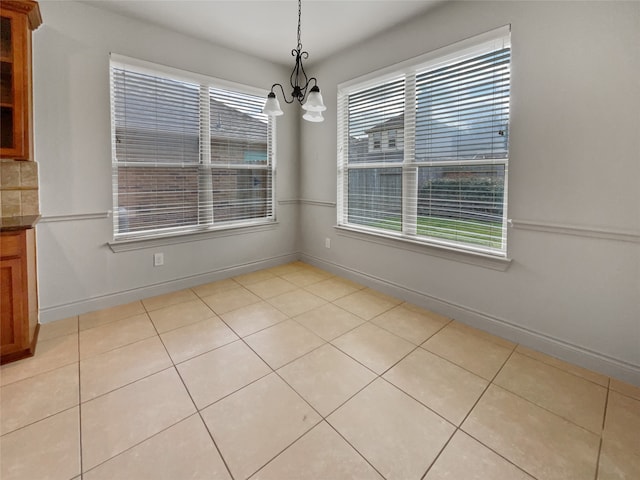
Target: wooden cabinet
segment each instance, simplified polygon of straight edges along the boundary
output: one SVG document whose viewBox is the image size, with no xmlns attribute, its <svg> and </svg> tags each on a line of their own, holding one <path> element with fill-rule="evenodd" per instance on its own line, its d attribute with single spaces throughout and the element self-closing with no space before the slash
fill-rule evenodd
<svg viewBox="0 0 640 480">
<path fill-rule="evenodd" d="M 0 5 L 0 154 L 3 177 L 0 187 L 2 195 L 2 215 L 0 219 L 0 363 L 5 363 L 33 355 L 38 335 L 38 307 L 36 281 L 36 256 L 34 223 L 38 220 L 37 181 L 35 163 L 14 162 L 10 160 L 33 160 L 32 136 L 32 57 L 31 32 L 41 24 L 42 20 L 37 2 L 29 0 L 1 0 Z M 30 190 L 35 190 L 36 196 L 32 195 Z"/>
<path fill-rule="evenodd" d="M 5 363 L 33 355 L 36 345 L 38 329 L 38 306 L 37 299 L 35 249 L 35 228 L 29 228 L 13 231 L 0 232 L 0 363 Z"/>
<path fill-rule="evenodd" d="M 38 27 L 42 22 L 37 2 L 26 0 L 3 0 L 0 4 L 0 142 L 0 157 L 21 160 L 31 160 L 32 149 L 32 71 L 31 48 L 31 31 Z"/>
</svg>

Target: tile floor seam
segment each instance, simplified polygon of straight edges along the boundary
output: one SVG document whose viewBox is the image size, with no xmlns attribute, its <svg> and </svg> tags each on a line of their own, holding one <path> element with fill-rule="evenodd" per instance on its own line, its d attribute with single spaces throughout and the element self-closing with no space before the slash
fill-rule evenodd
<svg viewBox="0 0 640 480">
<path fill-rule="evenodd" d="M 256 474 L 292 446 L 324 421 L 325 420 L 320 416 L 320 420 L 303 433 L 277 453 L 271 458 L 263 465 L 256 470 L 250 474 L 246 476 L 246 479 L 249 479 Z"/>
<path fill-rule="evenodd" d="M 558 413 L 553 411 L 548 408 L 533 401 L 523 396 L 517 392 L 515 392 L 506 387 L 496 383 L 490 382 L 495 386 L 502 389 L 507 392 L 551 414 L 566 421 L 574 426 L 579 428 L 584 431 L 596 436 L 602 436 L 602 430 L 598 433 L 594 432 L 586 427 L 578 424 L 574 421 L 569 419 Z M 604 413 L 606 410 L 606 403 L 605 405 L 605 410 L 603 410 L 603 419 L 604 417 Z"/>
<path fill-rule="evenodd" d="M 512 354 L 515 350 L 515 348 L 512 350 L 507 358 L 497 371 L 495 375 L 493 376 L 491 380 L 488 379 L 451 360 L 451 359 L 447 358 L 436 352 L 430 350 L 423 345 L 426 341 L 417 347 L 421 348 L 429 353 L 434 355 L 466 371 L 467 372 L 472 374 L 481 379 L 490 383 L 493 383 L 493 380 L 502 369 L 502 368 L 511 357 Z"/>
<path fill-rule="evenodd" d="M 608 410 L 609 397 L 610 393 L 611 380 L 609 377 L 607 384 L 607 389 L 606 393 L 604 410 L 602 422 L 602 427 L 599 438 L 599 443 L 596 461 L 596 466 L 595 471 L 594 480 L 598 480 L 600 464 L 600 458 L 602 453 L 602 449 L 604 438 L 605 429 L 606 421 Z"/>
<path fill-rule="evenodd" d="M 626 398 L 629 399 L 633 400 L 637 402 L 640 402 L 640 398 L 636 397 L 633 396 L 626 393 L 622 392 L 619 391 L 614 388 L 609 387 L 608 389 L 607 387 L 608 392 L 613 392 Z M 611 379 L 609 377 L 609 383 L 611 383 Z"/>
<path fill-rule="evenodd" d="M 207 424 L 202 416 L 202 413 L 199 409 L 196 413 L 199 417 L 205 428 L 220 458 L 223 463 L 228 474 L 231 480 L 236 480 L 227 462 L 215 440 L 213 433 L 210 429 L 208 424 Z"/>
<path fill-rule="evenodd" d="M 459 431 L 460 431 L 472 438 L 484 447 L 488 449 L 518 469 L 531 477 L 535 480 L 538 478 L 537 477 L 520 466 L 510 459 L 490 447 L 470 433 L 463 429 L 463 425 L 474 410 L 482 398 L 491 386 L 493 385 L 500 388 L 500 386 L 494 383 L 494 381 L 507 363 L 514 353 L 517 346 L 515 344 L 509 355 L 495 374 L 478 398 L 457 427 L 453 435 Z"/>
<path fill-rule="evenodd" d="M 220 281 L 229 280 L 230 280 L 237 284 L 237 286 L 232 286 L 227 289 L 221 290 L 215 293 L 219 293 L 222 292 L 236 288 L 241 287 L 241 285 L 236 282 L 231 278 L 227 278 L 229 279 L 222 279 L 217 281 L 209 282 L 210 283 L 216 283 Z M 203 298 L 206 297 L 213 295 L 211 294 L 205 295 L 201 295 L 196 292 L 195 289 L 203 285 L 201 285 L 194 287 L 190 287 L 190 289 L 198 298 L 204 302 Z M 207 284 L 202 284 L 205 285 L 209 285 Z"/>
<path fill-rule="evenodd" d="M 237 388 L 234 390 L 229 392 L 218 398 L 212 402 L 202 406 L 198 411 L 202 411 L 210 407 L 231 396 L 237 393 L 245 388 L 250 386 L 257 382 L 276 372 L 272 370 L 271 371 L 257 378 L 242 386 Z"/>
<path fill-rule="evenodd" d="M 280 368 L 284 368 L 284 365 L 274 372 L 305 402 L 319 415 L 322 420 L 324 420 L 333 413 L 359 393 L 372 383 L 379 377 L 375 377 L 369 382 L 349 397 L 338 406 L 325 416 L 319 411 L 292 385 L 279 373 Z"/>
<path fill-rule="evenodd" d="M 340 351 L 342 353 L 346 355 L 351 359 L 355 361 L 362 366 L 377 376 L 381 376 L 379 374 L 371 368 L 366 365 L 359 360 L 354 357 L 350 354 L 342 349 L 337 345 L 333 344 L 332 342 L 338 338 L 339 338 L 343 335 L 337 337 L 331 341 L 326 343 L 329 343 L 334 347 Z M 362 324 L 355 328 L 357 328 L 364 324 Z"/>
<path fill-rule="evenodd" d="M 424 407 L 444 421 L 454 427 L 454 434 L 459 427 L 454 423 L 450 420 L 445 417 L 440 413 L 436 411 L 431 407 L 427 405 L 409 393 L 404 390 L 400 387 L 396 385 L 386 378 L 380 376 L 379 378 L 387 383 L 392 387 L 398 390 Z"/>
<path fill-rule="evenodd" d="M 600 431 L 604 432 L 605 427 L 606 423 L 606 417 L 607 415 L 609 398 L 611 390 L 610 388 L 611 382 L 610 378 L 608 382 L 608 387 L 606 393 L 605 404 L 604 413 L 602 421 L 602 430 Z"/>
<path fill-rule="evenodd" d="M 269 365 L 273 370 L 275 372 L 280 369 L 300 359 L 326 345 L 327 342 L 322 339 L 324 343 L 317 346 L 308 351 L 301 355 L 279 366 L 275 369 Z M 268 364 L 262 357 L 260 357 L 264 362 Z"/>
<path fill-rule="evenodd" d="M 261 361 L 265 363 L 270 370 L 275 373 L 275 369 L 272 368 L 270 364 L 257 353 L 250 345 L 246 342 L 245 337 L 250 336 L 248 335 L 242 337 L 235 332 L 227 323 L 222 320 L 239 338 L 239 340 L 243 342 L 247 348 L 249 348 L 253 353 L 259 357 Z M 285 321 L 290 319 L 287 315 L 287 318 L 276 324 L 274 325 L 277 325 Z M 266 327 L 269 328 L 271 327 Z"/>
<path fill-rule="evenodd" d="M 379 375 L 381 378 L 393 368 L 396 366 L 405 359 L 418 348 L 421 348 L 417 345 L 410 343 L 412 342 L 407 342 L 414 346 L 409 352 L 408 352 L 395 362 L 382 372 Z"/>
<path fill-rule="evenodd" d="M 467 416 L 458 429 L 472 438 L 482 445 L 495 453 L 528 475 L 535 479 L 539 478 L 532 473 L 526 470 L 507 457 L 501 454 L 486 444 L 480 439 L 476 437 L 470 432 L 463 429 L 464 423 L 475 407 L 480 400 L 479 398 L 478 401 L 470 411 Z M 496 387 L 504 390 L 510 394 L 517 396 L 521 399 L 537 407 L 542 409 L 558 418 L 559 418 L 568 422 L 567 420 L 560 416 L 543 408 L 528 400 L 515 394 L 492 382 L 487 388 L 492 385 Z M 602 441 L 602 436 L 594 433 L 569 421 L 574 426 L 586 432 L 599 438 L 600 444 Z M 599 452 L 598 450 L 597 461 L 599 461 Z M 482 397 L 486 391 L 482 393 Z M 596 471 L 598 465 L 596 463 Z"/>
<path fill-rule="evenodd" d="M 491 447 L 487 445 L 470 433 L 463 429 L 461 424 L 454 433 L 454 436 L 458 431 L 468 436 L 478 443 L 498 456 L 508 463 L 524 473 L 530 477 L 534 480 L 539 480 L 533 473 L 529 472 L 522 467 L 517 464 L 512 460 L 507 457 Z"/>
<path fill-rule="evenodd" d="M 60 368 L 67 367 L 73 364 L 78 362 L 78 360 L 74 360 L 54 367 L 49 369 L 46 369 L 19 379 L 13 381 L 3 385 L 0 388 L 3 388 L 10 385 L 29 379 L 33 378 L 39 375 L 52 372 Z M 70 335 L 65 335 L 68 336 L 75 335 L 74 333 Z M 23 359 L 28 361 L 29 358 Z M 12 365 L 10 363 L 6 365 Z"/>
<path fill-rule="evenodd" d="M 144 309 L 145 307 L 145 311 L 149 316 L 153 313 L 157 312 L 166 308 L 175 307 L 189 302 L 202 301 L 200 298 L 196 297 L 197 298 L 192 298 L 184 300 L 174 303 L 167 304 L 157 308 L 149 309 L 143 304 Z"/>
<path fill-rule="evenodd" d="M 132 303 L 139 302 L 142 306 L 144 312 L 140 312 L 129 315 L 123 317 L 119 317 L 100 324 L 91 326 L 87 328 L 81 329 L 81 322 L 80 316 L 89 314 L 94 312 L 88 312 L 84 314 L 78 314 L 78 334 L 83 331 L 86 331 L 101 327 L 102 326 L 111 324 L 118 321 L 123 320 L 139 315 L 143 313 L 148 313 L 146 309 L 142 303 L 142 300 L 137 300 Z M 126 304 L 120 304 L 106 309 L 119 307 L 123 305 L 128 305 Z"/>
<path fill-rule="evenodd" d="M 361 456 L 366 463 L 379 475 L 384 480 L 386 480 L 386 478 L 360 451 L 335 427 L 326 419 L 322 420 L 341 437 L 357 454 Z"/>
<path fill-rule="evenodd" d="M 627 399 L 632 400 L 636 402 L 640 402 L 640 398 L 635 397 L 618 391 L 614 389 L 609 389 L 609 393 L 612 392 L 614 392 L 619 395 Z"/>
<path fill-rule="evenodd" d="M 147 340 L 154 337 L 154 333 L 149 335 L 141 338 L 138 338 L 133 341 L 121 344 L 115 347 L 89 355 L 85 357 L 81 357 L 80 351 L 79 354 L 79 361 L 85 360 L 99 356 L 127 346 L 130 346 L 141 341 Z M 156 331 L 157 336 L 157 330 L 153 321 L 149 318 L 150 323 L 151 323 Z M 80 335 L 79 337 L 79 344 L 80 342 Z"/>
<path fill-rule="evenodd" d="M 172 364 L 171 368 L 175 369 L 177 375 L 192 403 L 195 409 L 195 414 L 197 414 L 205 427 L 214 446 L 232 480 L 234 480 L 234 477 L 216 442 L 211 431 L 202 416 L 201 411 L 198 407 L 186 383 L 173 359 L 170 354 L 162 338 L 156 329 L 156 333 Z M 190 417 L 187 417 L 170 426 L 176 425 Z M 147 438 L 143 441 L 149 440 Z"/>
<path fill-rule="evenodd" d="M 248 337 L 268 329 L 289 320 L 294 320 L 293 318 L 288 316 L 282 312 L 278 311 L 286 317 L 280 320 L 275 323 L 261 328 L 253 332 L 244 335 L 240 335 L 236 330 L 221 317 L 220 318 L 225 324 L 228 328 L 232 330 L 234 334 L 236 334 L 240 339 Z M 271 306 L 274 308 L 276 307 Z"/>
<path fill-rule="evenodd" d="M 55 368 L 50 370 L 44 371 L 7 384 L 0 387 L 0 391 L 7 386 L 36 377 L 40 375 L 52 372 L 59 369 L 68 367 L 76 363 L 78 364 L 78 403 L 51 414 L 29 423 L 21 426 L 10 431 L 4 432 L 0 437 L 0 438 L 23 429 L 59 414 L 63 413 L 73 408 L 79 407 L 79 416 L 81 415 L 80 404 L 80 380 L 79 361 L 75 361 Z M 78 339 L 78 357 L 79 355 L 79 337 Z M 81 418 L 81 417 L 79 417 L 79 423 L 81 429 Z M 67 336 L 76 335 L 74 334 L 64 335 Z M 82 457 L 80 455 L 80 463 Z M 80 439 L 81 437 L 81 430 L 80 431 Z"/>
<path fill-rule="evenodd" d="M 485 337 L 472 332 L 469 332 L 470 334 L 478 337 L 488 342 L 503 348 L 515 350 L 519 344 L 510 340 L 507 338 L 500 337 L 489 332 L 472 326 L 468 324 L 454 318 L 451 318 L 452 322 L 456 322 L 458 324 L 468 328 L 472 330 L 476 330 L 489 336 Z M 506 341 L 513 344 L 513 347 L 508 347 L 503 343 L 492 339 L 491 337 L 496 337 L 501 340 Z"/>
<path fill-rule="evenodd" d="M 233 287 L 232 289 L 226 290 L 222 292 L 215 292 L 218 293 L 224 293 L 233 290 L 241 289 L 250 294 L 254 296 L 259 300 L 255 301 L 252 301 L 231 310 L 219 313 L 202 298 L 201 299 L 204 304 L 211 310 L 212 310 L 215 315 L 221 318 L 223 314 L 224 315 L 235 311 L 250 305 L 252 305 L 264 300 L 258 296 L 254 294 L 249 290 L 240 284 L 238 287 Z M 210 297 L 216 294 L 215 293 L 211 295 L 207 295 L 207 297 Z"/>
<path fill-rule="evenodd" d="M 384 326 L 375 323 L 372 321 L 387 312 L 385 312 L 367 321 L 373 325 L 378 327 L 406 341 L 418 347 L 422 347 L 423 344 L 439 333 L 451 323 L 454 319 L 449 319 L 449 321 L 440 327 L 433 333 L 426 338 L 424 340 L 417 344 L 412 341 L 405 338 L 390 330 Z"/>
<path fill-rule="evenodd" d="M 80 341 L 80 337 L 78 333 L 78 360 L 77 364 L 78 372 L 78 419 L 79 437 L 78 435 L 79 443 L 78 447 L 79 449 L 79 467 L 81 480 L 82 480 L 83 476 L 83 447 L 82 424 L 82 393 L 81 384 L 82 386 L 81 378 Z M 79 323 L 78 328 L 79 330 Z"/>
<path fill-rule="evenodd" d="M 75 334 L 79 334 L 79 315 L 73 315 L 73 316 L 44 323 L 39 325 L 41 326 L 38 338 L 39 341 L 44 341 L 53 340 L 61 337 L 70 335 Z M 56 335 L 52 337 L 47 337 L 43 332 L 43 328 L 47 328 L 44 326 L 51 324 L 61 321 L 67 320 L 75 317 L 76 321 L 76 331 L 73 333 L 64 333 Z"/>
<path fill-rule="evenodd" d="M 211 349 L 194 355 L 178 362 L 177 362 L 169 355 L 170 359 L 176 367 L 190 361 L 194 359 L 210 353 L 221 348 L 228 346 L 241 340 L 241 338 L 237 338 L 225 344 L 219 345 L 212 348 Z"/>
<path fill-rule="evenodd" d="M 553 364 L 545 362 L 544 361 L 529 355 L 521 351 L 514 352 L 524 356 L 525 356 L 529 359 L 534 360 L 544 365 L 561 371 L 588 382 L 595 385 L 608 389 L 610 382 L 610 377 L 608 377 L 603 374 L 600 374 L 607 378 L 607 387 L 601 384 L 590 379 Z M 517 343 L 516 348 L 521 345 Z M 523 345 L 523 347 L 528 348 Z M 551 358 L 556 358 L 555 356 Z M 563 361 L 565 360 L 557 359 Z"/>
<path fill-rule="evenodd" d="M 213 433 L 210 429 L 208 425 L 205 421 L 202 415 L 202 411 L 196 407 L 196 413 L 199 417 L 205 428 L 215 448 L 229 475 L 232 480 L 235 478 L 231 470 L 216 441 L 215 440 Z M 184 382 L 181 377 L 182 382 Z"/>
<path fill-rule="evenodd" d="M 110 457 L 91 467 L 87 471 L 82 471 L 82 475 L 86 474 L 107 463 L 121 456 L 139 446 L 145 443 L 151 439 L 157 436 L 174 427 L 180 423 L 198 414 L 197 411 L 184 418 L 162 429 L 148 437 L 130 446 Z"/>
<path fill-rule="evenodd" d="M 170 332 L 173 332 L 182 328 L 195 325 L 195 324 L 214 319 L 220 319 L 220 316 L 214 313 L 213 312 L 213 316 L 209 317 L 205 317 L 197 320 L 193 322 L 181 325 L 168 329 L 169 330 L 164 330 L 160 333 L 157 335 L 161 335 L 166 334 Z M 151 318 L 151 322 L 155 324 Z M 206 306 L 209 308 L 211 307 Z"/>
<path fill-rule="evenodd" d="M 92 401 L 132 385 L 136 383 L 141 380 L 143 380 L 155 375 L 166 371 L 172 369 L 170 368 L 175 368 L 175 365 L 171 365 L 157 371 L 144 375 L 119 386 L 108 391 L 102 393 L 86 400 L 81 400 L 81 404 L 85 404 Z M 81 393 L 79 397 L 82 397 Z"/>
<path fill-rule="evenodd" d="M 601 451 L 602 453 L 603 438 L 604 437 L 600 436 L 599 440 L 598 453 L 597 451 L 595 470 L 593 480 L 598 480 L 600 463 Z"/>
<path fill-rule="evenodd" d="M 427 475 L 431 469 L 436 463 L 442 454 L 450 443 L 453 438 L 458 431 L 458 430 L 457 426 L 450 436 L 439 451 L 420 478 L 420 480 L 424 480 Z"/>
<path fill-rule="evenodd" d="M 78 407 L 80 404 L 75 404 L 71 406 L 58 411 L 52 414 L 47 415 L 43 417 L 20 426 L 4 433 L 0 437 L 4 437 L 24 429 L 51 418 L 57 415 L 61 414 Z"/>
<path fill-rule="evenodd" d="M 268 303 L 274 308 L 287 317 L 287 319 L 292 319 L 293 317 L 281 309 L 279 308 L 270 301 L 271 300 L 278 297 L 278 295 L 267 300 L 262 300 Z M 307 313 L 319 307 L 315 307 L 308 310 L 299 313 L 299 314 L 293 316 L 301 315 L 305 313 Z M 323 299 L 322 299 L 325 304 L 331 302 L 328 302 Z M 290 293 L 292 292 L 288 292 L 286 293 Z M 314 295 L 312 294 L 310 293 L 310 295 Z"/>
<path fill-rule="evenodd" d="M 470 415 L 476 407 L 491 385 L 494 385 L 494 381 L 496 377 L 497 377 L 511 357 L 515 351 L 515 347 L 510 353 L 501 366 L 494 375 L 492 379 L 488 381 L 486 386 L 467 413 L 460 423 L 459 427 L 456 428 L 461 429 L 463 424 L 464 424 Z M 496 383 L 495 385 L 499 387 Z"/>
<path fill-rule="evenodd" d="M 303 325 L 299 324 L 294 318 L 290 317 L 285 314 L 286 318 L 274 324 L 252 333 L 244 336 L 245 337 L 240 336 L 236 331 L 221 318 L 221 319 L 239 338 L 238 340 L 243 342 L 253 353 L 259 357 L 261 361 L 265 363 L 274 373 L 279 369 L 301 358 L 323 346 L 324 344 L 329 343 L 307 328 Z M 324 343 L 282 365 L 281 365 L 275 370 L 254 348 L 244 339 L 260 332 L 281 324 L 284 322 L 290 320 L 294 321 L 297 324 L 309 331 L 313 335 L 321 339 Z"/>
<path fill-rule="evenodd" d="M 359 316 L 350 311 L 343 307 L 335 303 L 335 302 L 340 299 L 336 299 L 332 301 L 328 301 L 328 303 L 344 311 L 345 312 L 355 316 L 363 321 L 362 323 L 369 321 L 370 320 L 363 319 Z"/>
</svg>

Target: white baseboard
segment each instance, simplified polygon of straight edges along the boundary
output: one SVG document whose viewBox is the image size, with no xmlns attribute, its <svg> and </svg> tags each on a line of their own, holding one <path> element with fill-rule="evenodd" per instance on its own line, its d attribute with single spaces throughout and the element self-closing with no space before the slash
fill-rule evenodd
<svg viewBox="0 0 640 480">
<path fill-rule="evenodd" d="M 512 323 L 500 318 L 481 312 L 470 307 L 454 303 L 422 292 L 416 291 L 395 283 L 306 254 L 300 254 L 300 260 L 382 292 L 440 314 L 522 345 L 594 371 L 640 386 L 640 366 L 632 364 L 544 334 Z"/>
<path fill-rule="evenodd" d="M 67 303 L 41 308 L 39 314 L 39 323 L 46 323 L 93 311 L 133 302 L 139 300 L 180 290 L 243 274 L 262 269 L 273 267 L 278 265 L 295 261 L 299 259 L 298 253 L 284 255 L 231 266 L 209 272 L 181 278 L 159 283 L 107 294 Z"/>
</svg>

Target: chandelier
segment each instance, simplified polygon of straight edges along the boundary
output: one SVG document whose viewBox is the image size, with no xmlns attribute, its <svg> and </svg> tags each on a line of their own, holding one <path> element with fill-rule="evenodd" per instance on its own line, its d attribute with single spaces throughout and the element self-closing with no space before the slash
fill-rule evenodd
<svg viewBox="0 0 640 480">
<path fill-rule="evenodd" d="M 298 14 L 297 47 L 291 52 L 295 59 L 295 65 L 290 76 L 290 83 L 292 88 L 291 99 L 288 99 L 285 93 L 284 88 L 280 83 L 273 84 L 263 109 L 264 114 L 272 116 L 284 115 L 274 91 L 276 87 L 280 88 L 284 101 L 289 104 L 297 100 L 305 111 L 303 118 L 308 121 L 315 122 L 323 122 L 322 111 L 326 110 L 315 76 L 308 79 L 301 60 L 309 58 L 308 52 L 302 50 L 301 35 L 301 0 L 298 0 Z"/>
</svg>

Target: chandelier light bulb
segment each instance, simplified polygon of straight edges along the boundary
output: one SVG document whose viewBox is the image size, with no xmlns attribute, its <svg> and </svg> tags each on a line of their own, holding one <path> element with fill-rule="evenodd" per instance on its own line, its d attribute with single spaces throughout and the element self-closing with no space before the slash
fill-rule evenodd
<svg viewBox="0 0 640 480">
<path fill-rule="evenodd" d="M 308 111 L 322 112 L 326 110 L 326 107 L 323 102 L 322 96 L 319 89 L 316 85 L 311 89 L 306 102 L 302 106 L 302 108 Z"/>
<path fill-rule="evenodd" d="M 279 102 L 274 92 L 270 92 L 265 103 L 262 113 L 271 116 L 278 116 L 283 115 L 284 112 L 281 110 Z"/>
<path fill-rule="evenodd" d="M 325 120 L 324 119 L 321 112 L 319 111 L 308 111 L 303 115 L 303 119 L 304 119 L 311 122 L 322 122 Z"/>
</svg>

